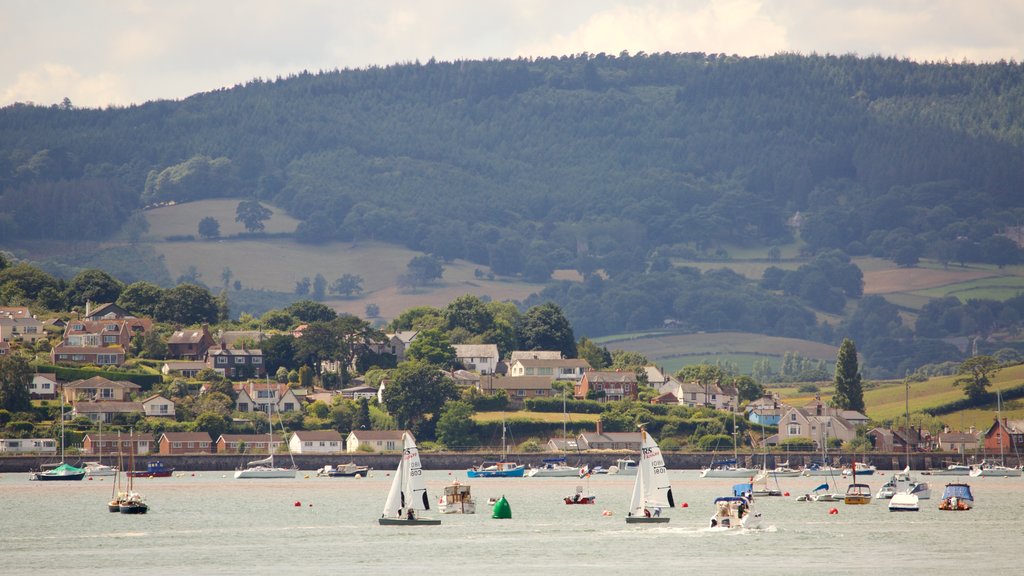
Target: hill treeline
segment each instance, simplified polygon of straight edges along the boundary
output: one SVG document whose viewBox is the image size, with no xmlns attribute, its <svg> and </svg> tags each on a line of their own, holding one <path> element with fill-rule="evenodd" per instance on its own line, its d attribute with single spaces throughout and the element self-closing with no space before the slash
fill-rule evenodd
<svg viewBox="0 0 1024 576">
<path fill-rule="evenodd" d="M 556 268 L 582 271 L 589 313 L 575 312 L 573 287 L 554 285 L 548 292 L 580 327 L 591 321 L 594 332 L 656 326 L 669 317 L 699 328 L 756 326 L 771 333 L 828 337 L 806 308 L 839 311 L 843 298 L 860 295 L 818 273 L 812 286 L 751 286 L 738 277 L 707 277 L 670 269 L 672 258 L 722 258 L 724 245 L 785 245 L 798 232 L 813 255 L 878 255 L 908 266 L 927 256 L 945 262 L 1017 263 L 1022 251 L 1002 232 L 1021 221 L 1024 160 L 1024 76 L 1021 63 L 918 63 L 892 58 L 788 54 L 749 58 L 714 54 L 619 54 L 525 59 L 414 63 L 355 70 L 336 70 L 265 79 L 176 101 L 159 101 L 123 108 L 79 109 L 69 102 L 52 106 L 16 104 L 0 109 L 0 240 L 102 240 L 138 222 L 131 216 L 146 205 L 218 197 L 254 198 L 274 203 L 302 221 L 294 235 L 303 242 L 374 239 L 395 242 L 447 259 L 463 258 L 502 274 L 544 282 Z M 693 293 L 721 294 L 722 286 L 733 286 L 729 301 L 694 301 Z M 677 286 L 667 311 L 659 286 Z M 692 310 L 705 320 L 678 317 Z M 613 310 L 615 319 L 592 317 Z"/>
</svg>

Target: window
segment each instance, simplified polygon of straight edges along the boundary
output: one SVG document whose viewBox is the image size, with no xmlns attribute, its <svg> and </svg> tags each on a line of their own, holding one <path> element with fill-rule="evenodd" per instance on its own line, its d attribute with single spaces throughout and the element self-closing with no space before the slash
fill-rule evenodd
<svg viewBox="0 0 1024 576">
<path fill-rule="evenodd" d="M 173 448 L 180 448 L 182 447 L 182 443 L 180 442 L 173 442 L 172 445 Z"/>
<path fill-rule="evenodd" d="M 238 407 L 239 411 L 243 412 L 247 412 L 249 411 L 249 407 L 248 403 L 243 402 L 238 404 Z"/>
<path fill-rule="evenodd" d="M 109 388 L 103 388 L 99 390 L 99 397 L 108 399 L 114 397 L 113 389 Z"/>
<path fill-rule="evenodd" d="M 303 444 L 303 446 L 308 447 L 312 447 L 312 442 L 310 441 L 304 441 Z"/>
<path fill-rule="evenodd" d="M 257 390 L 257 398 L 274 398 L 274 391 L 265 389 L 263 390 Z"/>
<path fill-rule="evenodd" d="M 255 365 L 256 364 L 261 364 L 262 362 L 262 357 L 258 356 L 255 356 L 251 358 L 251 363 Z"/>
<path fill-rule="evenodd" d="M 51 387 L 49 382 L 46 382 L 42 383 L 42 389 L 45 390 L 49 390 L 50 388 Z"/>
<path fill-rule="evenodd" d="M 288 402 L 284 404 L 284 411 L 292 411 L 295 409 L 293 403 Z"/>
<path fill-rule="evenodd" d="M 246 358 L 243 356 L 237 356 L 234 358 L 235 364 L 245 364 Z"/>
<path fill-rule="evenodd" d="M 162 404 L 157 406 L 157 411 L 162 414 L 166 414 L 169 412 L 168 408 L 169 408 L 167 404 Z"/>
<path fill-rule="evenodd" d="M 792 422 L 796 422 L 797 420 L 797 415 L 794 413 L 793 412 L 790 416 L 790 421 Z"/>
<path fill-rule="evenodd" d="M 222 356 L 218 356 L 216 359 L 216 363 L 220 365 L 228 364 L 227 363 L 227 358 Z"/>
<path fill-rule="evenodd" d="M 115 344 L 119 341 L 116 335 L 105 335 L 102 340 L 104 344 Z"/>
<path fill-rule="evenodd" d="M 194 442 L 188 442 L 187 445 L 188 448 L 194 448 Z"/>
<path fill-rule="evenodd" d="M 798 425 L 790 425 L 788 428 L 788 434 L 791 436 L 799 436 L 800 434 L 800 426 Z"/>
</svg>

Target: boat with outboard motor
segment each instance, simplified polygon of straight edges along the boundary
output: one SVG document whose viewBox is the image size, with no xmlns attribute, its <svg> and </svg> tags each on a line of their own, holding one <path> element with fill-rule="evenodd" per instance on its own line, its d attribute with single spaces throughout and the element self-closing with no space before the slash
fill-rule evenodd
<svg viewBox="0 0 1024 576">
<path fill-rule="evenodd" d="M 715 511 L 710 520 L 710 528 L 731 529 L 743 528 L 750 529 L 759 529 L 762 525 L 762 514 L 752 511 L 752 505 L 754 500 L 752 484 L 747 483 L 733 485 L 733 496 L 718 497 L 714 501 Z"/>
<path fill-rule="evenodd" d="M 370 466 L 359 465 L 352 462 L 335 466 L 329 464 L 324 466 L 317 470 L 317 477 L 357 477 L 364 478 L 369 474 Z"/>
<path fill-rule="evenodd" d="M 974 498 L 969 485 L 965 483 L 949 483 L 945 487 L 942 499 L 939 505 L 939 510 L 946 511 L 963 511 L 972 510 L 974 503 Z"/>
</svg>

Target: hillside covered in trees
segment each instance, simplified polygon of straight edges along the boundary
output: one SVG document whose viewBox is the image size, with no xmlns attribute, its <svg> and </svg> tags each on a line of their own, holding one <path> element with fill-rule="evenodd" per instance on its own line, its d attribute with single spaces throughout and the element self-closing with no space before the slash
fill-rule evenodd
<svg viewBox="0 0 1024 576">
<path fill-rule="evenodd" d="M 918 63 L 895 59 L 783 54 L 760 59 L 713 54 L 622 54 L 529 59 L 415 63 L 264 79 L 186 99 L 102 110 L 16 104 L 0 110 L 0 236 L 6 247 L 39 240 L 105 240 L 139 226 L 138 211 L 148 205 L 221 197 L 259 200 L 277 205 L 301 221 L 293 236 L 302 242 L 385 240 L 449 260 L 463 258 L 497 273 L 546 283 L 555 269 L 576 269 L 584 275 L 583 283 L 552 283 L 535 298 L 558 302 L 581 334 L 596 335 L 662 326 L 667 319 L 693 330 L 737 329 L 833 342 L 847 334 L 858 339 L 869 363 L 890 374 L 958 355 L 941 337 L 970 335 L 1021 322 L 1008 311 L 979 329 L 978 322 L 936 323 L 932 308 L 924 335 L 903 324 L 896 306 L 876 296 L 862 299 L 860 273 L 849 256 L 876 255 L 910 267 L 925 257 L 945 264 L 984 263 L 1005 266 L 1021 262 L 1021 250 L 1005 232 L 1024 217 L 1024 76 L 1020 63 Z M 727 247 L 781 246 L 797 237 L 804 243 L 806 260 L 799 270 L 773 270 L 758 284 L 726 271 L 705 272 L 676 265 L 678 261 L 722 258 Z M 821 322 L 814 312 L 844 313 L 842 324 Z M 851 313 L 847 299 L 860 301 Z"/>
</svg>

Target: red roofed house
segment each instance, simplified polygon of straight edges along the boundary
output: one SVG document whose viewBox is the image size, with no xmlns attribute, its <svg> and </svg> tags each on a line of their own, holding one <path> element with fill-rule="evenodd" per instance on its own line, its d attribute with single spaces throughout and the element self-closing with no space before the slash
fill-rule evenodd
<svg viewBox="0 0 1024 576">
<path fill-rule="evenodd" d="M 628 398 L 636 400 L 638 392 L 638 384 L 636 374 L 630 371 L 618 372 L 590 370 L 584 373 L 583 377 L 575 386 L 575 397 L 585 399 L 592 395 L 600 401 L 613 401 Z"/>
<path fill-rule="evenodd" d="M 189 454 L 208 454 L 213 453 L 213 444 L 209 435 L 207 432 L 165 432 L 160 437 L 158 441 L 159 449 L 158 453 L 162 455 Z"/>
<path fill-rule="evenodd" d="M 168 358 L 175 359 L 196 361 L 205 359 L 208 350 L 216 344 L 210 333 L 207 324 L 197 328 L 175 331 L 167 342 Z"/>
<path fill-rule="evenodd" d="M 289 442 L 289 449 L 294 454 L 330 454 L 343 452 L 344 445 L 344 441 L 339 432 L 335 430 L 320 430 L 316 431 L 295 431 L 292 436 Z"/>
<path fill-rule="evenodd" d="M 380 431 L 372 430 L 353 430 L 349 434 L 346 440 L 346 451 L 350 453 L 360 451 L 361 447 L 364 451 L 370 449 L 377 452 L 401 450 L 403 445 L 402 440 L 403 434 L 409 431 L 395 430 Z"/>
</svg>

